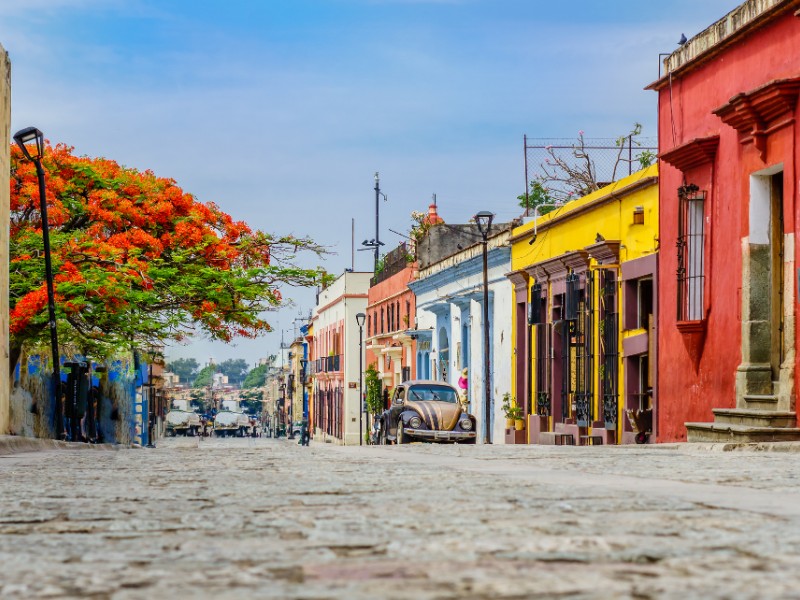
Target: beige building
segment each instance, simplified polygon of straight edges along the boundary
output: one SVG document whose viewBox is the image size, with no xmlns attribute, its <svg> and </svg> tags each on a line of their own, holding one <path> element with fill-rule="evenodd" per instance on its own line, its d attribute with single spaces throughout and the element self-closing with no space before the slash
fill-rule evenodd
<svg viewBox="0 0 800 600">
<path fill-rule="evenodd" d="M 9 359 L 9 249 L 8 229 L 10 194 L 10 145 L 11 67 L 7 52 L 0 45 L 0 222 L 2 226 L 0 230 L 0 357 L 4 363 L 0 371 L 0 434 L 8 433 L 10 418 L 10 387 L 8 363 Z"/>
</svg>

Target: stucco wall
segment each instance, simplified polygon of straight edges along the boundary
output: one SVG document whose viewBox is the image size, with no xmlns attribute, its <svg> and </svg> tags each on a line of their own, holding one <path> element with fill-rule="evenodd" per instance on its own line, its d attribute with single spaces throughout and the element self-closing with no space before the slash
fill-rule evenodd
<svg viewBox="0 0 800 600">
<path fill-rule="evenodd" d="M 783 165 L 784 231 L 795 237 L 798 207 L 795 165 L 799 158 L 796 143 L 796 124 L 785 127 L 768 135 L 766 154 L 762 157 L 752 143 L 742 145 L 738 132 L 711 112 L 725 104 L 735 95 L 753 90 L 773 80 L 796 77 L 800 71 L 800 20 L 791 13 L 786 13 L 721 50 L 714 60 L 693 65 L 683 76 L 677 75 L 659 90 L 659 137 L 661 154 L 697 138 L 718 135 L 719 141 L 715 156 L 707 168 L 689 174 L 690 180 L 709 192 L 706 216 L 706 305 L 707 309 L 705 338 L 699 346 L 699 357 L 693 361 L 687 348 L 687 338 L 677 330 L 675 309 L 677 293 L 676 277 L 677 261 L 676 249 L 678 213 L 677 190 L 684 182 L 684 173 L 669 164 L 662 163 L 660 183 L 660 212 L 659 305 L 663 308 L 659 314 L 659 392 L 661 403 L 659 419 L 659 441 L 686 440 L 685 421 L 707 422 L 713 420 L 712 408 L 733 408 L 736 402 L 735 375 L 742 358 L 741 302 L 743 279 L 743 248 L 748 244 L 750 179 L 752 174 L 771 166 Z M 785 248 L 790 261 L 797 261 L 789 242 Z M 794 268 L 786 267 L 793 272 L 788 289 L 794 290 Z"/>
</svg>

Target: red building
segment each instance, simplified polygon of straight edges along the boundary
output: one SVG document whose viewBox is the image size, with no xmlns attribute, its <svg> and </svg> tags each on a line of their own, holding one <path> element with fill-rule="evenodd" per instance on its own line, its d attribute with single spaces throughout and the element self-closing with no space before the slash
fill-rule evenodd
<svg viewBox="0 0 800 600">
<path fill-rule="evenodd" d="M 663 76 L 649 87 L 659 94 L 660 210 L 658 385 L 660 404 L 657 432 L 659 441 L 686 440 L 709 440 L 772 440 L 800 438 L 796 423 L 795 378 L 798 369 L 796 324 L 798 181 L 798 95 L 800 83 L 800 0 L 749 0 L 675 51 L 664 62 Z"/>
<path fill-rule="evenodd" d="M 374 364 L 382 381 L 382 387 L 390 393 L 396 384 L 415 377 L 415 363 L 416 341 L 408 331 L 414 328 L 415 318 L 415 297 L 408 287 L 408 283 L 416 277 L 417 267 L 413 254 L 413 248 L 404 243 L 385 255 L 383 263 L 383 269 L 373 277 L 368 294 L 366 334 L 365 368 Z"/>
</svg>

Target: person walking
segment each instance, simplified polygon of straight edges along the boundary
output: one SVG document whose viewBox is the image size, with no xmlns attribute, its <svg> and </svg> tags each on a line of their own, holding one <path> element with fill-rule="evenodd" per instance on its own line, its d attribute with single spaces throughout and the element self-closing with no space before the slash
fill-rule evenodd
<svg viewBox="0 0 800 600">
<path fill-rule="evenodd" d="M 468 411 L 468 369 L 464 368 L 458 381 L 458 385 L 460 393 L 459 398 L 461 406 L 464 411 Z"/>
</svg>

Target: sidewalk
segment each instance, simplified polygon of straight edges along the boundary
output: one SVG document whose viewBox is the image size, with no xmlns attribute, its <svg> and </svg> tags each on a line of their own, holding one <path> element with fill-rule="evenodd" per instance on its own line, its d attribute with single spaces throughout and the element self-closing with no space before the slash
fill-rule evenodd
<svg viewBox="0 0 800 600">
<path fill-rule="evenodd" d="M 50 439 L 43 439 L 18 436 L 4 435 L 0 435 L 0 456 L 21 453 L 34 452 L 38 452 L 50 450 L 115 450 L 122 447 L 114 444 L 98 444 L 76 443 L 62 441 Z"/>
</svg>

